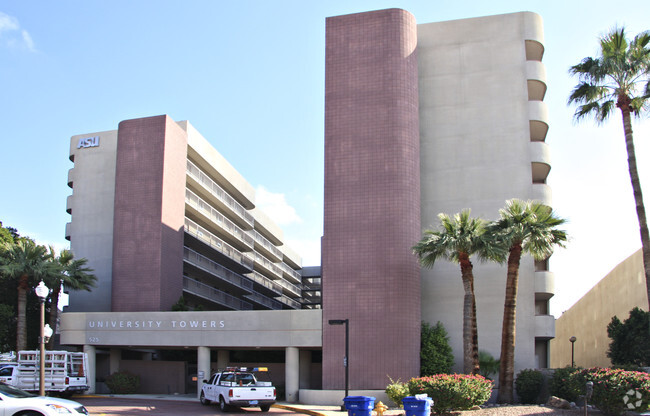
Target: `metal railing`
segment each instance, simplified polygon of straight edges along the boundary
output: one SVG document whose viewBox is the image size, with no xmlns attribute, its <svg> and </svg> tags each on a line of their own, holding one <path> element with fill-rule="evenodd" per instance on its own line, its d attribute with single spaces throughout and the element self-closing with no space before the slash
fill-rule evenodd
<svg viewBox="0 0 650 416">
<path fill-rule="evenodd" d="M 243 297 L 264 306 L 268 307 L 270 309 L 274 310 L 278 310 L 282 309 L 282 303 L 276 300 L 269 298 L 258 293 L 254 293 Z"/>
<path fill-rule="evenodd" d="M 258 232 L 259 231 L 254 231 L 255 246 L 260 245 L 270 252 L 280 260 L 282 259 L 283 255 L 281 251 L 272 243 Z"/>
<path fill-rule="evenodd" d="M 295 309 L 301 309 L 302 306 L 301 303 L 294 300 L 288 297 L 284 296 L 281 296 L 276 298 L 278 301 L 282 303 Z"/>
<path fill-rule="evenodd" d="M 298 272 L 290 267 L 286 263 L 282 262 L 283 263 L 279 263 L 279 266 L 284 273 L 297 282 L 301 282 L 302 277 L 299 272 Z"/>
<path fill-rule="evenodd" d="M 271 280 L 267 277 L 264 276 L 257 272 L 253 272 L 245 275 L 257 283 L 279 294 L 282 294 L 282 286 L 275 281 Z"/>
<path fill-rule="evenodd" d="M 235 297 L 215 288 L 197 281 L 186 276 L 183 276 L 183 290 L 211 301 L 236 310 L 252 310 L 254 305 L 241 299 Z"/>
<path fill-rule="evenodd" d="M 188 247 L 184 247 L 184 253 L 183 257 L 185 261 L 215 276 L 236 286 L 249 291 L 253 291 L 253 282 L 215 262 L 193 250 L 189 249 Z"/>
<path fill-rule="evenodd" d="M 254 266 L 254 260 L 251 253 L 243 253 L 228 244 L 210 232 L 193 221 L 186 217 L 185 220 L 185 232 L 193 236 L 223 254 L 252 270 Z"/>
<path fill-rule="evenodd" d="M 282 271 L 278 265 L 272 262 L 268 259 L 259 253 L 255 251 L 255 263 L 259 264 L 269 271 L 275 275 L 280 278 L 282 277 Z"/>
</svg>

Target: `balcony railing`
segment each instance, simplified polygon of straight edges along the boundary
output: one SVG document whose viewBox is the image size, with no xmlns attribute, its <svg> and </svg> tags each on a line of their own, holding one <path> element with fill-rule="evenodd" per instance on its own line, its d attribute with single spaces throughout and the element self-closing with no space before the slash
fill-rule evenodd
<svg viewBox="0 0 650 416">
<path fill-rule="evenodd" d="M 278 264 L 280 268 L 285 274 L 286 275 L 296 283 L 300 283 L 302 278 L 300 274 L 285 263 L 283 262 L 282 262 Z"/>
<path fill-rule="evenodd" d="M 183 289 L 189 293 L 199 296 L 221 305 L 237 310 L 252 310 L 254 305 L 241 299 L 235 297 L 222 291 L 197 281 L 186 276 L 183 276 Z"/>
<path fill-rule="evenodd" d="M 248 277 L 257 283 L 279 294 L 282 294 L 282 286 L 274 281 L 264 276 L 257 272 L 253 272 L 246 275 Z"/>
<path fill-rule="evenodd" d="M 232 259 L 250 269 L 251 271 L 253 269 L 254 263 L 252 256 L 248 253 L 243 253 L 228 244 L 207 230 L 188 218 L 185 218 L 185 232 L 195 237 L 209 246 Z"/>
<path fill-rule="evenodd" d="M 283 279 L 279 279 L 281 280 L 275 280 L 274 282 L 278 284 L 288 291 L 290 293 L 296 297 L 300 297 L 302 292 L 300 287 L 289 282 Z"/>
<path fill-rule="evenodd" d="M 281 296 L 276 298 L 278 301 L 294 309 L 301 309 L 302 304 L 288 297 L 284 296 Z"/>
<path fill-rule="evenodd" d="M 209 204 L 193 192 L 186 188 L 186 195 L 185 202 L 200 212 L 211 220 L 215 224 L 228 233 L 236 238 L 250 249 L 253 249 L 255 239 L 250 231 L 244 231 Z"/>
<path fill-rule="evenodd" d="M 254 217 L 240 204 L 221 187 L 202 171 L 194 164 L 188 160 L 187 163 L 187 174 L 193 178 L 212 194 L 216 197 L 242 219 L 252 227 L 254 224 Z"/>
<path fill-rule="evenodd" d="M 282 272 L 279 266 L 272 262 L 263 256 L 259 253 L 255 252 L 255 263 L 258 264 L 271 273 L 279 278 L 282 278 Z"/>
<path fill-rule="evenodd" d="M 253 291 L 253 282 L 213 261 L 191 249 L 184 247 L 184 260 L 189 263 L 215 276 L 236 286 L 249 291 Z"/>
<path fill-rule="evenodd" d="M 265 249 L 271 254 L 279 261 L 282 259 L 282 253 L 276 246 L 263 236 L 257 231 L 253 231 L 254 235 L 255 244 L 256 250 L 260 245 Z"/>
<path fill-rule="evenodd" d="M 253 293 L 253 294 L 243 296 L 246 298 L 261 305 L 265 306 L 273 310 L 278 310 L 282 309 L 282 303 L 276 300 L 268 298 L 258 293 Z"/>
</svg>

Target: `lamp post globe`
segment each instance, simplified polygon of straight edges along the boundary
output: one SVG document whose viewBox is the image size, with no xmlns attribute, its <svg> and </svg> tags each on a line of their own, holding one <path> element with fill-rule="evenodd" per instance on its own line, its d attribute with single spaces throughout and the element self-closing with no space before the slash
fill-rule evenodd
<svg viewBox="0 0 650 416">
<path fill-rule="evenodd" d="M 44 385 L 45 371 L 44 367 L 45 363 L 45 301 L 49 293 L 49 289 L 41 279 L 39 285 L 35 288 L 35 292 L 40 301 L 40 334 L 39 341 L 40 345 L 39 370 L 39 395 L 44 397 L 45 393 Z"/>
</svg>

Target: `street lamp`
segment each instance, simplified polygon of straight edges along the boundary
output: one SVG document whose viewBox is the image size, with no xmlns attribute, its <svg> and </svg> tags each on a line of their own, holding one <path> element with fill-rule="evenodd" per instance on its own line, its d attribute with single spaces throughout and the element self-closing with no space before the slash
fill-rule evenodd
<svg viewBox="0 0 650 416">
<path fill-rule="evenodd" d="M 35 289 L 35 292 L 40 301 L 40 335 L 39 339 L 40 347 L 40 359 L 39 363 L 40 367 L 39 378 L 39 395 L 44 397 L 45 393 L 44 381 L 45 375 L 45 302 L 46 298 L 49 293 L 49 289 L 42 280 Z"/>
<path fill-rule="evenodd" d="M 341 319 L 337 320 L 328 320 L 329 325 L 345 325 L 345 354 L 343 363 L 345 368 L 345 397 L 348 397 L 349 385 L 349 323 L 349 319 Z M 344 403 L 341 407 L 341 411 L 346 411 Z"/>
<path fill-rule="evenodd" d="M 574 354 L 574 345 L 577 339 L 575 336 L 571 336 L 569 339 L 569 340 L 571 343 L 571 366 L 572 368 L 575 367 Z"/>
</svg>

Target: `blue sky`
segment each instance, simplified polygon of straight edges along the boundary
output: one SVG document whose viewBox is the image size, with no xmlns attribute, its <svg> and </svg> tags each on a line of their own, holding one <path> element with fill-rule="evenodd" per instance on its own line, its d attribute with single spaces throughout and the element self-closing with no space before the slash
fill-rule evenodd
<svg viewBox="0 0 650 416">
<path fill-rule="evenodd" d="M 41 1 L 5 0 L 0 5 L 0 138 L 2 157 L 0 220 L 42 243 L 65 248 L 64 229 L 71 217 L 65 212 L 66 198 L 71 192 L 65 183 L 72 164 L 68 159 L 69 138 L 73 135 L 115 129 L 120 120 L 163 114 L 178 120 L 189 120 L 259 192 L 258 201 L 284 229 L 288 241 L 303 257 L 305 265 L 319 264 L 319 240 L 322 233 L 325 17 L 393 7 L 409 10 L 419 23 L 423 23 L 529 10 L 539 13 L 544 19 L 548 90 L 545 100 L 550 109 L 551 125 L 547 139 L 552 151 L 552 168 L 548 183 L 553 187 L 554 208 L 570 222 L 566 227 L 572 238 L 567 249 L 558 250 L 550 264 L 556 276 L 556 294 L 550 305 L 556 317 L 574 303 L 613 267 L 641 246 L 629 179 L 620 119 L 617 115 L 601 128 L 588 121 L 575 126 L 566 99 L 575 81 L 568 76 L 567 67 L 597 53 L 597 37 L 616 25 L 625 25 L 631 35 L 649 29 L 650 2 L 631 2 L 615 6 L 611 1 L 370 1 L 148 1 Z M 650 122 L 646 119 L 634 123 L 637 152 L 646 199 L 650 199 Z"/>
</svg>

